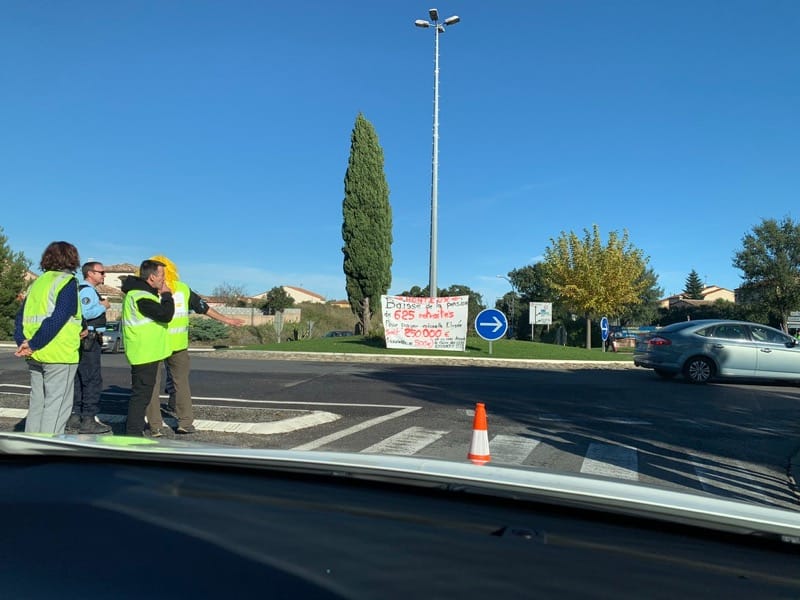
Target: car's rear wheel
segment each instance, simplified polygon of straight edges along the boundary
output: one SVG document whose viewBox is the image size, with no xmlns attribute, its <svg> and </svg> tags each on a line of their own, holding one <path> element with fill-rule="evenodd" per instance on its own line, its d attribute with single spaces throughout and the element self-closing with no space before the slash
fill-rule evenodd
<svg viewBox="0 0 800 600">
<path fill-rule="evenodd" d="M 654 372 L 660 377 L 666 379 L 670 379 L 672 378 L 677 374 L 673 371 L 669 371 L 661 369 L 654 369 Z"/>
<path fill-rule="evenodd" d="M 687 381 L 694 384 L 704 384 L 713 378 L 715 371 L 714 364 L 708 359 L 704 357 L 698 356 L 688 359 L 684 365 L 683 374 Z"/>
</svg>

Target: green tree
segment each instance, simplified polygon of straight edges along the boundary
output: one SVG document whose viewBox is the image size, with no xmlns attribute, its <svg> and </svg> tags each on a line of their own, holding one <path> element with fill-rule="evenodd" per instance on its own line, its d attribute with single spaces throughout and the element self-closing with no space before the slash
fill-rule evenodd
<svg viewBox="0 0 800 600">
<path fill-rule="evenodd" d="M 705 287 L 703 282 L 698 273 L 693 269 L 688 275 L 685 283 L 684 292 L 685 297 L 689 299 L 702 300 L 703 298 L 702 292 Z"/>
<path fill-rule="evenodd" d="M 282 311 L 286 308 L 292 307 L 295 301 L 282 287 L 276 286 L 269 290 L 266 295 L 265 301 L 261 307 L 262 311 L 267 314 L 274 314 Z"/>
<path fill-rule="evenodd" d="M 342 235 L 344 243 L 342 250 L 344 255 L 343 267 L 346 278 L 346 290 L 351 308 L 357 319 L 363 334 L 368 335 L 373 314 L 380 309 L 380 295 L 386 294 L 391 284 L 392 246 L 392 214 L 389 202 L 389 188 L 385 177 L 383 152 L 372 124 L 359 112 L 351 136 L 351 148 L 344 184 L 343 216 Z"/>
<path fill-rule="evenodd" d="M 528 337 L 530 320 L 530 302 L 551 302 L 552 294 L 544 278 L 544 266 L 539 262 L 515 269 L 507 274 L 514 291 L 504 295 L 497 308 L 510 315 L 510 323 L 511 335 L 517 338 Z M 531 338 L 534 334 L 532 327 L 530 332 Z M 557 308 L 554 304 L 554 314 Z"/>
<path fill-rule="evenodd" d="M 666 309 L 661 309 L 658 324 L 662 326 L 677 322 L 684 322 L 688 320 L 711 319 L 753 320 L 745 310 L 734 303 L 723 299 L 718 299 L 714 303 L 698 306 L 676 306 Z M 755 321 L 762 321 L 758 317 Z"/>
<path fill-rule="evenodd" d="M 658 278 L 654 271 L 649 267 L 642 275 L 642 283 L 645 287 L 640 297 L 641 301 L 636 303 L 627 305 L 619 316 L 619 321 L 621 326 L 636 325 L 648 325 L 653 323 L 658 319 L 659 313 L 659 302 L 663 295 L 663 289 L 658 286 Z"/>
<path fill-rule="evenodd" d="M 586 347 L 591 349 L 591 320 L 600 316 L 617 317 L 631 307 L 641 303 L 648 281 L 645 276 L 648 260 L 641 251 L 633 246 L 626 231 L 620 236 L 615 230 L 609 233 L 607 241 L 604 246 L 598 228 L 595 224 L 591 231 L 585 228 L 583 239 L 571 231 L 568 235 L 564 232 L 556 239 L 551 239 L 551 245 L 546 249 L 543 263 L 545 284 L 553 290 L 556 298 L 586 318 Z"/>
<path fill-rule="evenodd" d="M 536 263 L 515 269 L 507 274 L 512 283 L 513 288 L 518 291 L 524 302 L 536 302 L 549 301 L 551 295 L 551 291 L 547 285 L 544 274 L 544 266 L 542 262 Z"/>
<path fill-rule="evenodd" d="M 791 218 L 786 217 L 780 222 L 774 219 L 765 219 L 744 236 L 742 242 L 742 249 L 735 253 L 732 265 L 742 271 L 744 283 L 741 287 L 741 295 L 746 303 L 759 304 L 764 306 L 774 322 L 786 331 L 789 312 L 800 310 L 800 225 L 793 222 Z"/>
<path fill-rule="evenodd" d="M 0 226 L 0 339 L 9 339 L 13 337 L 15 317 L 20 305 L 20 299 L 26 288 L 25 275 L 32 263 L 20 252 L 15 252 L 9 247 L 7 238 Z"/>
<path fill-rule="evenodd" d="M 227 337 L 229 332 L 228 326 L 215 320 L 208 318 L 192 318 L 189 322 L 189 338 L 193 341 L 214 341 L 221 340 Z"/>
</svg>

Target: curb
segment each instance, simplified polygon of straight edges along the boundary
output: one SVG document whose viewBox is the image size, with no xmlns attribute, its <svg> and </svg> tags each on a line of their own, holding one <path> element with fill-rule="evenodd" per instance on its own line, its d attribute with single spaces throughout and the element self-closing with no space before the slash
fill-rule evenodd
<svg viewBox="0 0 800 600">
<path fill-rule="evenodd" d="M 583 369 L 587 368 L 606 369 L 636 369 L 632 361 L 593 361 L 546 359 L 511 359 L 486 357 L 440 356 L 421 356 L 411 355 L 344 353 L 244 350 L 226 349 L 217 351 L 208 356 L 214 358 L 226 358 L 260 360 L 299 360 L 329 362 L 345 362 L 413 364 L 465 366 L 490 366 L 523 368 L 556 367 L 566 369 Z"/>
</svg>

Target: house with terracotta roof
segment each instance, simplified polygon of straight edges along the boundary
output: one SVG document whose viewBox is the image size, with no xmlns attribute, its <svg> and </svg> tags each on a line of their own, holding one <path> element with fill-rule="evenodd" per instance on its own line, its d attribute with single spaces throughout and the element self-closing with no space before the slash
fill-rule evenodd
<svg viewBox="0 0 800 600">
<path fill-rule="evenodd" d="M 136 274 L 138 270 L 138 266 L 128 263 L 121 263 L 123 264 L 103 265 L 106 273 L 104 283 L 97 286 L 97 290 L 101 295 L 106 297 L 112 302 L 121 302 L 123 295 L 121 290 L 122 286 L 122 282 L 127 276 Z"/>
<path fill-rule="evenodd" d="M 725 300 L 731 302 L 735 302 L 735 292 L 715 285 L 705 286 L 701 292 L 702 299 L 690 299 L 683 293 L 670 296 L 659 301 L 659 307 L 667 309 L 678 307 L 696 307 L 711 304 L 718 300 Z"/>
<path fill-rule="evenodd" d="M 280 286 L 296 303 L 310 302 L 308 303 L 325 303 L 326 300 L 324 296 L 299 287 L 291 286 Z M 265 300 L 270 290 L 264 292 L 251 297 L 254 300 Z"/>
</svg>

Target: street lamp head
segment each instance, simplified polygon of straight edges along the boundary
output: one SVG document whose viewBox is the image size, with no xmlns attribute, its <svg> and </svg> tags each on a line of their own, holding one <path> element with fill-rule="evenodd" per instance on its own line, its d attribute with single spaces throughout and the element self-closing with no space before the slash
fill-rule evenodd
<svg viewBox="0 0 800 600">
<path fill-rule="evenodd" d="M 456 24 L 460 21 L 460 17 L 456 15 L 446 18 L 444 22 L 445 26 L 450 26 Z"/>
<path fill-rule="evenodd" d="M 439 16 L 438 11 L 436 8 L 431 8 L 430 10 L 429 8 L 429 13 L 430 19 L 434 21 L 438 21 L 439 20 Z"/>
<path fill-rule="evenodd" d="M 423 28 L 427 28 L 431 26 L 430 22 L 423 20 L 419 19 L 415 21 L 415 26 Z"/>
</svg>

